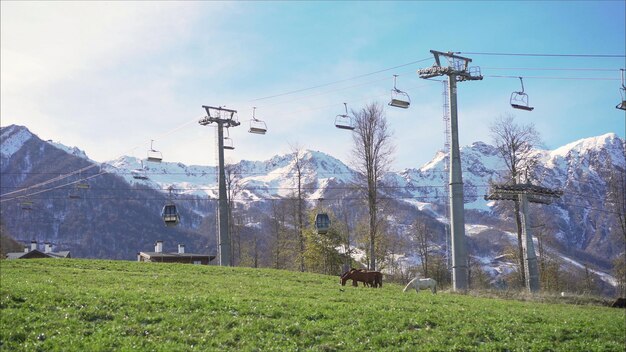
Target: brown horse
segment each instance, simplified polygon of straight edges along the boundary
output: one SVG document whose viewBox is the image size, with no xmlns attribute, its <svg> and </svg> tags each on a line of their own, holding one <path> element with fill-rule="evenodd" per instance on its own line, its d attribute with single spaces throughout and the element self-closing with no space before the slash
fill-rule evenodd
<svg viewBox="0 0 626 352">
<path fill-rule="evenodd" d="M 365 270 L 361 269 L 356 269 L 352 268 L 352 269 L 345 273 L 341 277 L 341 283 L 344 287 L 347 280 L 352 279 L 353 281 L 353 286 L 358 286 L 357 282 L 359 281 L 364 283 L 364 286 L 377 287 L 382 287 L 382 273 L 378 272 L 369 272 Z"/>
</svg>

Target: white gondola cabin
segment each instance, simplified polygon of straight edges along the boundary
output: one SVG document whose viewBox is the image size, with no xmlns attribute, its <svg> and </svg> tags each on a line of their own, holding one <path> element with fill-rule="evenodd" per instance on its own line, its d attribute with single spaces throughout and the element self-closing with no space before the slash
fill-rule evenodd
<svg viewBox="0 0 626 352">
<path fill-rule="evenodd" d="M 407 93 L 397 89 L 396 84 L 396 80 L 398 75 L 394 75 L 394 87 L 391 91 L 391 101 L 387 104 L 390 106 L 402 108 L 407 109 L 410 105 L 410 98 Z"/>
<path fill-rule="evenodd" d="M 353 130 L 355 129 L 355 127 L 353 119 L 348 114 L 347 108 L 347 104 L 345 102 L 344 104 L 345 110 L 345 114 L 341 114 L 336 116 L 335 121 L 335 126 L 340 129 Z"/>
</svg>

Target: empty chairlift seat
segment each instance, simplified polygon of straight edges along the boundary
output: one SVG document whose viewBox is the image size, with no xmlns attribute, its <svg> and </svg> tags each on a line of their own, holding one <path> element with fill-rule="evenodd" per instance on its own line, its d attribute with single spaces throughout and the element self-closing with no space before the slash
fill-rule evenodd
<svg viewBox="0 0 626 352">
<path fill-rule="evenodd" d="M 396 88 L 396 79 L 398 75 L 394 75 L 394 87 L 391 91 L 391 100 L 388 105 L 390 106 L 402 108 L 407 109 L 410 105 L 410 98 L 408 94 Z"/>
<path fill-rule="evenodd" d="M 145 180 L 149 179 L 148 178 L 147 174 L 145 169 L 136 169 L 131 171 L 131 174 L 134 179 Z"/>
<path fill-rule="evenodd" d="M 250 121 L 249 133 L 259 134 L 263 134 L 264 135 L 267 131 L 267 127 L 264 121 L 260 120 L 255 117 L 255 113 L 256 107 L 254 107 L 253 110 L 253 116 L 251 120 Z"/>
<path fill-rule="evenodd" d="M 622 86 L 620 89 L 621 102 L 615 106 L 617 109 L 626 110 L 626 71 L 625 69 L 621 69 L 621 78 Z"/>
<path fill-rule="evenodd" d="M 512 92 L 510 99 L 510 104 L 513 108 L 528 111 L 533 111 L 534 107 L 529 106 L 529 100 L 528 96 L 524 91 L 524 87 L 522 77 L 519 77 L 522 86 L 522 90 L 517 92 Z"/>
<path fill-rule="evenodd" d="M 335 121 L 335 125 L 337 128 L 349 130 L 354 130 L 355 128 L 354 122 L 352 118 L 348 114 L 347 108 L 347 104 L 345 103 L 344 102 L 345 110 L 345 114 L 341 114 L 336 116 Z"/>
<path fill-rule="evenodd" d="M 153 141 L 152 139 L 150 150 L 148 150 L 147 155 L 147 160 L 151 162 L 155 162 L 159 163 L 162 162 L 163 157 L 161 152 L 153 148 Z"/>
<path fill-rule="evenodd" d="M 234 147 L 233 140 L 229 137 L 224 137 L 223 140 L 223 148 L 227 150 L 232 150 L 236 149 Z"/>
</svg>

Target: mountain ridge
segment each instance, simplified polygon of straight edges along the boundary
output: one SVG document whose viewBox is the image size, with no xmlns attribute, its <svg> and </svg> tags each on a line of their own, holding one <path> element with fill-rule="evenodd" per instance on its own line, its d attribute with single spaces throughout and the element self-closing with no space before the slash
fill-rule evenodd
<svg viewBox="0 0 626 352">
<path fill-rule="evenodd" d="M 94 172 L 83 176 L 93 176 L 97 169 L 102 175 L 92 180 L 92 193 L 110 199 L 122 210 L 131 203 L 142 208 L 142 214 L 153 213 L 130 228 L 146 226 L 152 230 L 130 241 L 138 247 L 125 249 L 122 254 L 91 253 L 84 243 L 82 247 L 87 256 L 127 258 L 168 232 L 145 221 L 158 221 L 159 205 L 169 198 L 178 203 L 183 213 L 181 228 L 189 242 L 206 250 L 215 251 L 215 201 L 217 197 L 216 167 L 212 166 L 190 165 L 174 162 L 153 163 L 127 156 L 100 164 L 81 157 L 84 153 L 74 153 L 72 148 L 63 148 L 37 138 L 26 127 L 12 125 L 1 129 L 2 141 L 1 145 L 3 192 L 7 184 L 16 189 L 44 181 L 46 173 L 54 167 L 49 163 L 64 164 L 57 160 L 71 157 L 76 168 L 93 165 Z M 531 217 L 547 222 L 544 231 L 550 234 L 551 248 L 574 261 L 592 263 L 605 273 L 610 267 L 610 260 L 623 252 L 611 234 L 614 223 L 603 201 L 608 189 L 608 172 L 625 169 L 623 140 L 613 133 L 585 138 L 551 150 L 535 150 L 540 162 L 532 179 L 537 184 L 564 190 L 562 199 L 549 206 L 532 206 Z M 395 211 L 389 215 L 391 231 L 404 237 L 415 217 L 425 216 L 437 225 L 440 241 L 447 223 L 446 206 L 448 176 L 445 164 L 446 154 L 440 151 L 436 153 L 431 161 L 420 166 L 386 174 L 380 187 L 382 197 L 393 203 Z M 484 201 L 483 197 L 491 182 L 500 182 L 506 173 L 494 146 L 478 141 L 461 148 L 466 218 L 466 232 L 470 241 L 480 241 L 494 230 L 506 233 L 513 226 L 504 204 Z M 234 199 L 236 209 L 246 209 L 246 219 L 242 225 L 247 236 L 269 231 L 269 200 L 289 198 L 296 188 L 293 152 L 260 161 L 243 160 L 232 165 L 232 175 L 239 184 L 240 190 Z M 354 186 L 355 171 L 335 157 L 318 151 L 304 150 L 302 154 L 304 191 L 310 207 L 315 206 L 319 198 L 324 198 L 327 206 L 338 214 L 345 210 L 342 201 L 350 198 L 358 208 L 362 197 Z M 51 191 L 55 198 L 41 196 L 42 207 L 63 209 L 47 214 L 57 226 L 52 239 L 70 248 L 75 242 L 63 240 L 62 222 L 78 208 L 60 199 L 70 186 L 59 183 L 60 190 Z M 507 245 L 507 240 L 483 251 L 491 253 L 492 260 Z M 115 186 L 107 186 L 99 191 L 97 178 L 107 176 Z M 144 169 L 149 179 L 144 180 L 133 177 L 133 170 Z M 9 232 L 21 231 L 18 223 L 9 221 Z M 486 269 L 495 270 L 502 266 L 492 262 L 483 264 Z M 17 210 L 5 211 L 7 201 L 3 203 L 3 218 L 9 213 L 20 216 Z M 97 208 L 99 198 L 91 200 L 86 197 L 85 201 Z M 113 216 L 122 223 L 128 221 L 122 213 Z M 148 199 L 141 206 L 139 194 Z M 445 251 L 445 241 L 436 245 Z M 41 233 L 50 232 L 41 224 Z M 72 167 L 65 167 L 64 173 L 73 171 Z M 48 144 L 58 151 L 51 154 Z M 171 196 L 168 190 L 170 185 L 175 190 Z M 105 213 L 99 223 L 107 222 Z M 114 231 L 116 239 L 121 235 Z M 406 248 L 407 257 L 411 250 Z"/>
</svg>

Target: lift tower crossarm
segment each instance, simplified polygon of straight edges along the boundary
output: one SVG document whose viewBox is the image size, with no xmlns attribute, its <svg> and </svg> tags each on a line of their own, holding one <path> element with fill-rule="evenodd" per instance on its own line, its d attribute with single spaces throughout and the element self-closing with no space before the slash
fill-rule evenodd
<svg viewBox="0 0 626 352">
<path fill-rule="evenodd" d="M 469 67 L 469 63 L 472 62 L 472 59 L 456 55 L 454 53 L 450 52 L 445 53 L 440 51 L 430 50 L 430 52 L 434 55 L 435 63 L 432 67 L 418 70 L 419 77 L 426 79 L 444 75 L 449 75 L 447 76 L 455 75 L 457 81 L 476 80 L 482 80 L 483 78 L 478 68 Z M 441 61 L 442 63 L 441 57 L 444 57 L 448 62 L 448 66 L 442 66 Z"/>
<path fill-rule="evenodd" d="M 201 106 L 206 110 L 207 116 L 199 120 L 199 124 L 205 126 L 213 123 L 217 123 L 218 155 L 218 182 L 219 192 L 218 201 L 219 205 L 218 210 L 218 223 L 219 235 L 218 239 L 219 255 L 219 265 L 224 266 L 232 266 L 230 238 L 229 231 L 229 206 L 227 197 L 225 176 L 224 157 L 224 139 L 223 128 L 235 127 L 240 125 L 240 122 L 235 119 L 235 115 L 238 111 L 219 107 L 205 106 Z"/>
<path fill-rule="evenodd" d="M 522 244 L 525 262 L 526 286 L 527 290 L 531 293 L 537 293 L 540 289 L 539 273 L 536 255 L 534 248 L 530 223 L 528 216 L 528 203 L 551 204 L 553 200 L 562 197 L 563 191 L 534 185 L 529 183 L 509 185 L 505 184 L 492 186 L 488 194 L 484 196 L 484 200 L 510 200 L 519 202 L 522 214 Z"/>
</svg>

